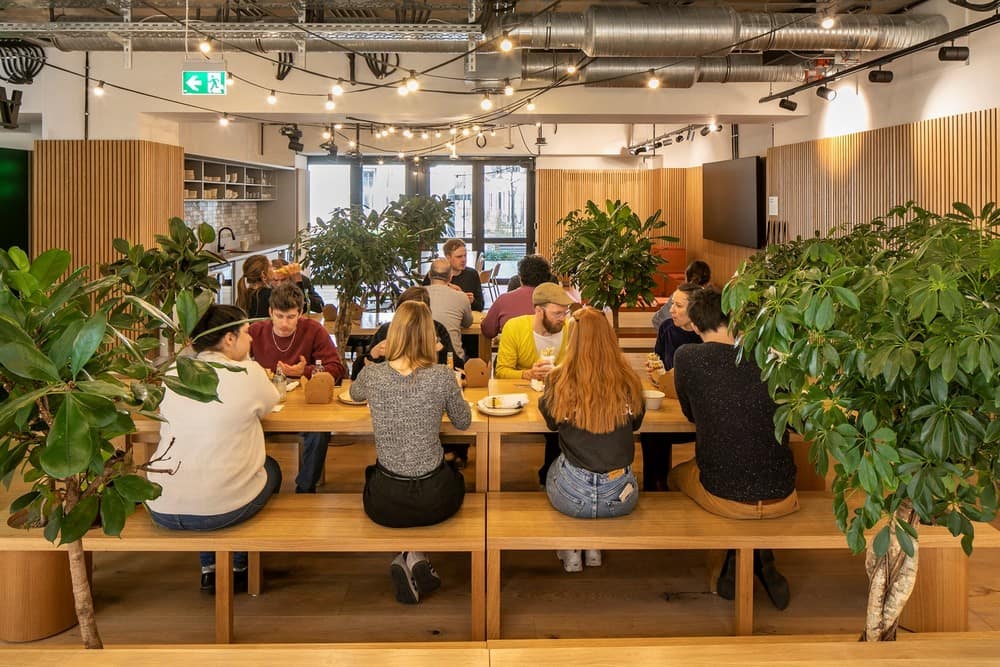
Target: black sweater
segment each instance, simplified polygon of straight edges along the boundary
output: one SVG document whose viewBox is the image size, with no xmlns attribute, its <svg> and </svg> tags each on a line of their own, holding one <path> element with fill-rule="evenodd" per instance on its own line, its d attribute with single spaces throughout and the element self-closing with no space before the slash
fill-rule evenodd
<svg viewBox="0 0 1000 667">
<path fill-rule="evenodd" d="M 567 460 L 574 466 L 597 473 L 604 473 L 631 465 L 634 458 L 634 432 L 640 428 L 644 417 L 644 410 L 608 434 L 595 434 L 577 427 L 568 422 L 557 423 L 548 410 L 543 395 L 539 400 L 539 410 L 546 422 L 548 428 L 553 431 L 558 431 L 560 449 Z"/>
<path fill-rule="evenodd" d="M 711 342 L 698 345 L 685 345 L 677 349 L 674 359 L 675 381 L 679 402 L 686 417 L 696 425 L 696 457 L 702 485 L 708 492 L 725 499 L 746 502 L 784 498 L 794 490 L 796 470 L 786 433 L 780 443 L 775 440 L 773 418 L 777 407 L 768 393 L 767 386 L 761 379 L 760 370 L 752 360 L 736 363 L 737 351 L 732 345 Z"/>
</svg>

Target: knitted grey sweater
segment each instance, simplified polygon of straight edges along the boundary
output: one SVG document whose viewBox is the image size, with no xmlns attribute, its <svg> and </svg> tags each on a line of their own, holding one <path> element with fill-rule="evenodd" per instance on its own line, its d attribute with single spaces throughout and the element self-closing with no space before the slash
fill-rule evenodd
<svg viewBox="0 0 1000 667">
<path fill-rule="evenodd" d="M 367 400 L 371 411 L 377 457 L 382 466 L 394 474 L 407 477 L 417 477 L 432 471 L 442 463 L 443 451 L 439 437 L 442 415 L 446 412 L 453 426 L 461 430 L 467 429 L 471 422 L 471 409 L 463 397 L 452 370 L 445 366 L 439 365 L 416 370 L 405 377 L 386 363 L 366 365 L 349 390 L 353 400 Z"/>
</svg>

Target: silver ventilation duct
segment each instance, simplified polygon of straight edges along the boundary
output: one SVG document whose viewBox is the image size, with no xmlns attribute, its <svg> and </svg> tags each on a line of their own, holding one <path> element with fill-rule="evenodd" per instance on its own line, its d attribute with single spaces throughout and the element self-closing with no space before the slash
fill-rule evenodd
<svg viewBox="0 0 1000 667">
<path fill-rule="evenodd" d="M 804 81 L 804 67 L 797 65 L 763 65 L 762 56 L 753 54 L 737 54 L 719 58 L 605 58 L 592 60 L 577 74 L 575 80 L 584 82 L 587 87 L 610 87 L 631 88 L 647 86 L 650 77 L 649 70 L 655 70 L 655 76 L 660 79 L 660 86 L 666 88 L 688 88 L 697 83 L 796 82 Z M 522 79 L 524 83 L 551 83 L 564 76 L 566 65 L 575 64 L 578 59 L 574 54 L 543 52 L 526 52 L 522 58 Z"/>
<path fill-rule="evenodd" d="M 722 56 L 734 51 L 795 50 L 897 50 L 931 38 L 949 29 L 945 17 L 935 15 L 838 15 L 835 27 L 828 30 L 819 27 L 820 15 L 751 12 L 739 13 L 730 8 L 664 7 L 631 8 L 594 5 L 582 14 L 545 14 L 510 30 L 510 36 L 520 48 L 581 50 L 589 57 L 664 57 L 693 55 Z"/>
</svg>

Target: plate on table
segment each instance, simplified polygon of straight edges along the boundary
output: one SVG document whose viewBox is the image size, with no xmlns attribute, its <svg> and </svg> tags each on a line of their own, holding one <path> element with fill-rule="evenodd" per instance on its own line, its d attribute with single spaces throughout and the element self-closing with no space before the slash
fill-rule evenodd
<svg viewBox="0 0 1000 667">
<path fill-rule="evenodd" d="M 528 404 L 525 395 L 509 396 L 495 395 L 484 397 L 477 402 L 477 408 L 481 413 L 492 416 L 511 416 L 520 412 Z"/>
<path fill-rule="evenodd" d="M 339 401 L 348 405 L 360 406 L 367 405 L 367 401 L 364 400 L 360 401 L 356 401 L 352 399 L 350 395 L 349 390 L 345 390 L 338 394 L 338 399 Z"/>
</svg>

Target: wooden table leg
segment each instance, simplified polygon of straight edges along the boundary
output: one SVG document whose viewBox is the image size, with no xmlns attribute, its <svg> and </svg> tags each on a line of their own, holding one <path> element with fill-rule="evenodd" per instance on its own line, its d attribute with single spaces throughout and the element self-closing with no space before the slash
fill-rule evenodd
<svg viewBox="0 0 1000 667">
<path fill-rule="evenodd" d="M 965 632 L 968 628 L 968 581 L 967 576 L 968 560 L 961 548 L 920 548 L 916 582 L 912 593 L 901 615 L 900 626 L 916 632 Z"/>
<path fill-rule="evenodd" d="M 753 561 L 753 549 L 738 549 L 736 565 L 735 610 L 735 635 L 751 635 L 753 631 L 753 588 L 754 584 Z"/>
<path fill-rule="evenodd" d="M 248 552 L 248 594 L 252 597 L 256 597 L 260 594 L 262 585 L 262 575 L 261 552 Z"/>
<path fill-rule="evenodd" d="M 492 339 L 487 337 L 480 332 L 479 339 L 479 357 L 488 364 L 491 362 L 492 356 Z"/>
<path fill-rule="evenodd" d="M 488 491 L 501 491 L 501 434 L 490 431 L 488 438 Z"/>
<path fill-rule="evenodd" d="M 484 641 L 486 637 L 487 609 L 486 555 L 484 551 L 472 551 L 471 556 L 471 612 L 470 616 L 471 628 L 471 640 L 476 641 Z"/>
<path fill-rule="evenodd" d="M 475 433 L 476 460 L 475 473 L 475 491 L 479 493 L 483 493 L 487 490 L 488 486 L 489 452 L 489 434 L 486 432 Z"/>
<path fill-rule="evenodd" d="M 231 643 L 233 638 L 233 592 L 232 555 L 231 551 L 216 551 L 216 576 L 215 611 L 216 643 Z"/>
<path fill-rule="evenodd" d="M 487 640 L 501 639 L 501 593 L 500 582 L 501 552 L 497 550 L 488 550 L 486 566 L 486 602 Z"/>
</svg>

